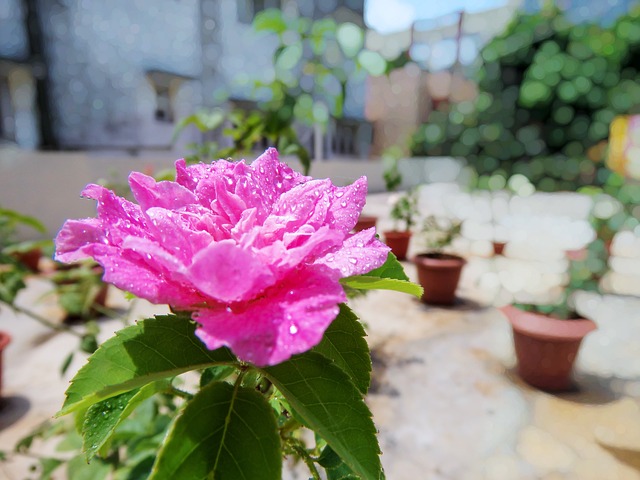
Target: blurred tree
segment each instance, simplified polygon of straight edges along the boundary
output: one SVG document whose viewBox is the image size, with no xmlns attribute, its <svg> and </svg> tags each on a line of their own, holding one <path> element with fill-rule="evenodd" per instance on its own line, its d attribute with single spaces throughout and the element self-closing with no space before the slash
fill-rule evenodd
<svg viewBox="0 0 640 480">
<path fill-rule="evenodd" d="M 421 126 L 413 136 L 411 148 L 414 155 L 448 155 L 467 158 L 481 176 L 500 174 L 506 176 L 518 173 L 525 175 L 540 191 L 573 190 L 582 185 L 604 184 L 611 173 L 603 164 L 610 123 L 617 114 L 640 113 L 640 85 L 636 81 L 640 67 L 640 8 L 620 18 L 611 28 L 606 29 L 594 24 L 571 25 L 556 7 L 548 7 L 535 14 L 518 14 L 507 30 L 484 47 L 481 53 L 482 64 L 478 72 L 479 96 L 472 102 L 464 102 L 432 112 L 427 123 Z"/>
</svg>

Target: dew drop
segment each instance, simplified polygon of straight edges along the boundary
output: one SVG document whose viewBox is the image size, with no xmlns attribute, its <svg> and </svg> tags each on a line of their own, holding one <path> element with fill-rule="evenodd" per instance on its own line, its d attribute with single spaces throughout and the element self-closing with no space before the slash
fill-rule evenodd
<svg viewBox="0 0 640 480">
<path fill-rule="evenodd" d="M 289 328 L 289 333 L 292 335 L 294 335 L 298 333 L 298 328 L 297 326 L 292 324 Z"/>
<path fill-rule="evenodd" d="M 335 195 L 337 198 L 341 198 L 344 194 L 344 192 L 342 191 L 337 191 L 335 194 Z"/>
<path fill-rule="evenodd" d="M 347 206 L 347 205 L 346 201 L 342 201 L 344 202 L 340 202 L 342 203 L 340 204 L 343 208 Z"/>
<path fill-rule="evenodd" d="M 356 263 L 357 265 L 357 259 L 352 257 L 348 259 L 350 260 L 349 261 L 350 263 L 355 265 Z"/>
<path fill-rule="evenodd" d="M 226 307 L 226 311 L 229 313 L 233 313 L 233 311 L 231 307 L 232 306 L 227 305 Z"/>
</svg>

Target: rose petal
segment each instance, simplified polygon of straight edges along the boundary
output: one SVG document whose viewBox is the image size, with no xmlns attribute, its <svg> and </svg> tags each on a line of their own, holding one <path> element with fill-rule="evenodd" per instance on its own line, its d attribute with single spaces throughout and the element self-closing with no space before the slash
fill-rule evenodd
<svg viewBox="0 0 640 480">
<path fill-rule="evenodd" d="M 195 255 L 188 273 L 190 278 L 194 285 L 207 295 L 221 302 L 235 302 L 258 296 L 264 289 L 272 284 L 274 280 L 274 276 L 269 268 L 260 258 L 248 251 L 243 249 L 230 240 L 226 240 L 212 244 Z"/>
<path fill-rule="evenodd" d="M 272 365 L 282 362 L 294 355 L 308 350 L 320 342 L 325 330 L 339 312 L 338 304 L 346 300 L 344 292 L 340 286 L 327 272 L 317 268 L 298 271 L 269 290 L 268 294 L 250 303 L 236 307 L 199 310 L 194 318 L 201 325 L 197 330 L 197 334 L 210 350 L 227 345 L 240 358 L 259 366 Z"/>
<path fill-rule="evenodd" d="M 363 274 L 368 272 L 383 265 L 387 258 L 390 248 L 382 242 L 375 238 L 375 228 L 371 228 L 353 234 L 346 239 L 340 248 L 326 254 L 322 258 L 318 259 L 316 263 L 325 265 L 339 272 L 340 277 L 345 277 Z"/>
</svg>

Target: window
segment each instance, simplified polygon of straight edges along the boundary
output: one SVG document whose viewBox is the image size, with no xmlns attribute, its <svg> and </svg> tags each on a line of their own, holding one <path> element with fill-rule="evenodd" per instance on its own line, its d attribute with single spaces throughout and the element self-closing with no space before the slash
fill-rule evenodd
<svg viewBox="0 0 640 480">
<path fill-rule="evenodd" d="M 192 79 L 191 77 L 163 71 L 155 70 L 148 70 L 147 77 L 154 89 L 155 93 L 155 98 L 154 117 L 158 122 L 169 123 L 173 123 L 175 119 L 174 102 L 176 93 L 182 81 Z"/>
</svg>

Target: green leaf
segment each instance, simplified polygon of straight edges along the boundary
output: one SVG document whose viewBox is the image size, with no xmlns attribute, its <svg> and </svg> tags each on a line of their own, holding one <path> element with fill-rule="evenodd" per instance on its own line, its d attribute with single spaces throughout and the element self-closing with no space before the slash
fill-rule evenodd
<svg viewBox="0 0 640 480">
<path fill-rule="evenodd" d="M 97 460 L 89 464 L 85 460 L 82 454 L 72 458 L 67 464 L 67 480 L 101 480 L 106 479 L 110 471 L 110 466 L 103 461 Z"/>
<path fill-rule="evenodd" d="M 364 396 L 367 392 L 369 387 L 372 367 L 368 344 L 364 338 L 366 334 L 364 329 L 357 317 L 346 304 L 340 304 L 340 312 L 327 329 L 322 340 L 313 350 L 330 359 L 350 376 L 352 382 Z"/>
<path fill-rule="evenodd" d="M 288 401 L 298 417 L 325 440 L 350 468 L 365 480 L 378 480 L 382 475 L 376 431 L 370 412 L 364 401 L 362 396 L 346 374 L 330 360 L 316 352 L 306 352 L 280 364 L 262 369 L 269 379 Z"/>
<path fill-rule="evenodd" d="M 13 227 L 17 225 L 21 225 L 28 226 L 40 233 L 46 233 L 46 228 L 43 223 L 33 216 L 26 215 L 10 209 L 0 208 L 0 219 L 2 224 L 6 226 Z"/>
<path fill-rule="evenodd" d="M 320 456 L 318 459 L 318 463 L 323 467 L 324 467 L 327 474 L 327 480 L 358 480 L 358 476 L 354 474 L 352 470 L 347 466 L 331 447 L 327 445 L 322 451 Z"/>
<path fill-rule="evenodd" d="M 238 359 L 226 348 L 210 351 L 195 335 L 195 325 L 187 316 L 165 315 L 141 321 L 116 333 L 116 335 L 102 344 L 75 376 L 66 392 L 67 397 L 58 415 L 59 416 L 142 386 L 159 379 L 176 376 L 187 371 L 222 364 L 234 364 Z"/>
<path fill-rule="evenodd" d="M 393 253 L 389 252 L 386 262 L 381 266 L 363 275 L 354 276 L 341 279 L 341 284 L 350 288 L 362 290 L 380 289 L 397 291 L 410 294 L 420 298 L 423 292 L 422 287 L 414 283 L 410 282 L 401 264 Z"/>
<path fill-rule="evenodd" d="M 243 479 L 281 479 L 282 461 L 278 431 L 272 410 L 263 396 L 253 390 L 218 382 L 203 388 L 188 404 L 172 426 L 160 451 L 150 479 L 193 479 L 214 478 Z"/>
<path fill-rule="evenodd" d="M 419 298 L 423 295 L 423 289 L 421 286 L 411 282 L 400 280 L 384 278 L 374 277 L 366 275 L 359 275 L 346 278 L 340 280 L 341 284 L 348 287 L 361 290 L 391 290 L 410 294 Z"/>
<path fill-rule="evenodd" d="M 170 381 L 161 381 L 148 384 L 139 389 L 135 389 L 107 399 L 93 405 L 87 411 L 82 429 L 83 439 L 83 448 L 87 461 L 91 461 L 97 452 L 109 439 L 120 422 L 129 416 L 140 403 L 160 391 L 167 389 Z"/>
<path fill-rule="evenodd" d="M 224 380 L 232 374 L 238 370 L 230 366 L 223 365 L 221 366 L 216 366 L 205 369 L 202 373 L 200 379 L 200 388 L 205 386 L 212 382 Z"/>
<path fill-rule="evenodd" d="M 52 474 L 63 462 L 62 460 L 54 458 L 50 458 L 44 457 L 46 458 L 40 458 L 39 460 L 41 468 L 40 475 L 40 480 L 47 480 L 51 479 Z"/>
<path fill-rule="evenodd" d="M 404 271 L 402 264 L 398 261 L 396 256 L 393 253 L 389 252 L 387 259 L 383 265 L 369 272 L 364 275 L 375 277 L 394 279 L 409 281 L 409 279 Z"/>
<path fill-rule="evenodd" d="M 257 14 L 253 21 L 253 29 L 258 32 L 263 31 L 275 33 L 279 35 L 287 30 L 287 25 L 283 18 L 280 9 L 269 8 Z"/>
</svg>

